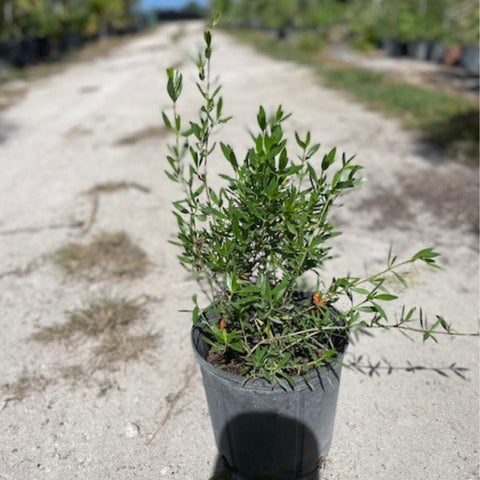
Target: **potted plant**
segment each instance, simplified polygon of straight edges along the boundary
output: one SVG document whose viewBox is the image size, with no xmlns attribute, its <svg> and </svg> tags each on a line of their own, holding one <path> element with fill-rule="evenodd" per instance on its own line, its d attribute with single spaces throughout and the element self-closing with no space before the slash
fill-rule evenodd
<svg viewBox="0 0 480 480">
<path fill-rule="evenodd" d="M 328 218 L 339 196 L 360 183 L 360 166 L 344 155 L 338 159 L 335 148 L 318 159 L 319 145 L 312 143 L 310 132 L 305 137 L 295 134 L 299 155 L 292 157 L 287 148 L 282 125 L 290 117 L 279 107 L 270 118 L 261 106 L 257 116 L 258 132 L 252 134 L 253 145 L 241 162 L 227 142 L 218 144 L 231 172 L 212 180 L 208 164 L 216 145 L 212 140 L 213 130 L 230 119 L 224 116 L 221 88 L 211 80 L 212 35 L 209 29 L 204 33 L 205 47 L 198 57 L 198 88 L 203 100 L 198 119 L 185 125 L 177 110 L 183 82 L 181 73 L 168 69 L 167 91 L 173 103 L 173 112 L 162 114 L 166 127 L 175 134 L 175 143 L 171 145 L 166 174 L 181 187 L 184 196 L 173 203 L 178 225 L 178 236 L 173 242 L 180 248 L 179 262 L 195 276 L 204 295 L 206 306 L 201 308 L 194 296 L 192 339 L 195 353 L 201 369 L 217 445 L 228 466 L 242 478 L 297 479 L 313 474 L 320 460 L 327 455 L 331 441 L 343 356 L 353 332 L 368 328 L 393 329 L 421 332 L 425 341 L 438 331 L 449 333 L 451 328 L 440 315 L 430 325 L 419 310 L 402 308 L 399 318 L 391 322 L 382 304 L 398 298 L 389 291 L 386 280 L 391 277 L 405 283 L 398 269 L 416 261 L 438 268 L 435 251 L 428 247 L 401 261 L 391 254 L 384 270 L 364 278 L 349 275 L 327 281 L 322 276 L 320 268 L 332 256 L 329 241 L 339 233 Z M 315 281 L 315 287 L 305 287 L 309 274 Z M 420 323 L 414 326 L 418 311 Z"/>
</svg>

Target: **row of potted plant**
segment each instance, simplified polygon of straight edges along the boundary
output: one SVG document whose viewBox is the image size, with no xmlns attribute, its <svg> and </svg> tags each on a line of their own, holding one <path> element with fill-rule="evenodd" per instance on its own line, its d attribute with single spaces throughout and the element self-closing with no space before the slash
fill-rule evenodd
<svg viewBox="0 0 480 480">
<path fill-rule="evenodd" d="M 360 0 L 353 2 L 345 2 L 334 0 L 296 2 L 292 0 L 272 2 L 241 0 L 234 2 L 220 0 L 212 3 L 214 9 L 226 11 L 225 20 L 236 25 L 259 28 L 277 29 L 279 37 L 285 37 L 290 32 L 299 32 L 303 30 L 314 30 L 326 39 L 333 33 L 335 38 L 342 37 L 359 49 L 368 49 L 380 46 L 393 56 L 407 55 L 419 59 L 446 63 L 451 65 L 459 64 L 473 73 L 478 72 L 478 63 L 479 5 L 475 0 L 383 0 L 379 2 L 368 0 Z"/>
<path fill-rule="evenodd" d="M 406 43 L 392 38 L 385 38 L 379 42 L 379 47 L 385 50 L 388 55 L 393 56 L 408 56 L 417 60 L 430 61 L 437 63 L 442 63 L 449 66 L 461 66 L 470 73 L 479 74 L 479 66 L 480 48 L 476 45 L 463 45 L 457 44 L 451 45 L 445 44 L 440 41 L 417 40 Z"/>
<path fill-rule="evenodd" d="M 141 26 L 141 20 L 136 11 L 136 0 L 100 0 L 74 1 L 66 3 L 53 0 L 35 0 L 31 1 L 15 0 L 5 0 L 0 11 L 0 59 L 20 67 L 30 64 L 58 57 L 62 53 L 78 47 L 91 40 L 108 35 L 119 35 L 138 31 Z"/>
</svg>

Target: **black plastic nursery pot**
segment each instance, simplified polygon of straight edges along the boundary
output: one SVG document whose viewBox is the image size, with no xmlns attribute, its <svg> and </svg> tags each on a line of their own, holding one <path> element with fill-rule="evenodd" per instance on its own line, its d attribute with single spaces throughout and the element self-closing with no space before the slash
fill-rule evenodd
<svg viewBox="0 0 480 480">
<path fill-rule="evenodd" d="M 470 73 L 478 75 L 480 71 L 479 61 L 480 57 L 480 48 L 477 46 L 463 46 L 462 53 L 460 61 L 460 65 Z"/>
<path fill-rule="evenodd" d="M 430 50 L 430 60 L 434 62 L 439 63 L 443 62 L 443 60 L 445 52 L 445 47 L 442 42 L 437 41 L 435 41 L 431 43 Z"/>
<path fill-rule="evenodd" d="M 424 40 L 417 40 L 408 43 L 407 48 L 408 56 L 418 60 L 422 60 L 424 61 L 428 59 L 430 51 L 430 45 L 428 41 Z"/>
<path fill-rule="evenodd" d="M 389 56 L 397 57 L 406 55 L 407 51 L 407 45 L 398 41 L 398 40 L 390 38 L 385 38 L 383 41 L 383 47 Z"/>
<path fill-rule="evenodd" d="M 196 358 L 200 366 L 216 443 L 220 455 L 238 480 L 253 480 L 269 478 L 279 480 L 314 479 L 320 462 L 327 456 L 332 441 L 335 415 L 341 375 L 341 357 L 338 363 L 310 372 L 309 377 L 313 389 L 300 377 L 296 377 L 297 383 L 295 389 L 284 390 L 279 384 L 273 385 L 261 379 L 247 381 L 244 377 L 228 373 L 217 368 L 207 361 L 209 346 L 202 337 L 201 327 L 193 327 L 192 332 L 192 341 Z"/>
</svg>

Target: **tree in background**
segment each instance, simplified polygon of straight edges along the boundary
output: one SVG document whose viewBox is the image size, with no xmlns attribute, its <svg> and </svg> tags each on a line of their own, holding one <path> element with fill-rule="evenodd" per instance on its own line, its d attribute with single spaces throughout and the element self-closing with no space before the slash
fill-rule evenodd
<svg viewBox="0 0 480 480">
<path fill-rule="evenodd" d="M 57 36 L 64 32 L 71 31 L 88 34 L 106 33 L 109 27 L 117 28 L 128 25 L 134 17 L 138 0 L 0 0 L 0 35 L 4 38 L 20 38 L 28 36 L 51 37 Z"/>
</svg>

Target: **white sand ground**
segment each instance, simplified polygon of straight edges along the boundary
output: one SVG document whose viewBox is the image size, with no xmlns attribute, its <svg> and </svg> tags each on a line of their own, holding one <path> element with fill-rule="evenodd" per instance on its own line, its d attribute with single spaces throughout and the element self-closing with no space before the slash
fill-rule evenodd
<svg viewBox="0 0 480 480">
<path fill-rule="evenodd" d="M 208 480 L 213 474 L 216 452 L 200 376 L 189 345 L 190 319 L 177 310 L 190 307 L 190 297 L 198 288 L 180 268 L 167 241 L 176 228 L 169 204 L 178 194 L 164 176 L 166 139 L 159 136 L 120 146 L 118 140 L 160 124 L 160 110 L 170 105 L 165 91 L 165 67 L 181 62 L 187 82 L 195 77 L 189 57 L 201 41 L 201 24 L 192 23 L 182 27 L 170 24 L 134 40 L 105 58 L 72 66 L 62 73 L 33 83 L 26 98 L 2 113 L 0 145 L 0 363 L 3 384 L 14 383 L 23 376 L 40 376 L 52 382 L 42 391 L 32 391 L 22 401 L 0 392 L 0 480 L 87 479 L 151 479 Z M 426 312 L 443 314 L 460 331 L 475 331 L 478 327 L 478 245 L 468 212 L 476 209 L 477 171 L 450 161 L 416 142 L 412 134 L 401 130 L 397 122 L 368 111 L 339 93 L 322 87 L 308 70 L 269 59 L 217 32 L 214 68 L 224 84 L 225 110 L 236 118 L 218 134 L 243 150 L 259 103 L 273 109 L 279 102 L 294 115 L 289 128 L 304 132 L 310 128 L 326 149 L 334 145 L 359 157 L 369 180 L 360 191 L 350 194 L 336 219 L 345 233 L 337 242 L 338 257 L 325 273 L 364 273 L 383 265 L 391 242 L 400 256 L 407 256 L 424 246 L 436 246 L 443 254 L 444 271 L 432 272 L 420 267 L 408 272 L 413 287 L 404 294 L 406 303 L 423 305 Z M 406 372 L 402 369 L 369 377 L 348 370 L 343 373 L 333 445 L 320 479 L 400 480 L 473 480 L 478 478 L 479 431 L 478 338 L 441 338 L 438 345 L 407 340 L 399 334 L 379 333 L 350 347 L 350 352 L 374 363 L 384 357 L 396 366 L 421 365 L 440 369 L 454 363 L 467 369 L 465 381 L 448 371 L 448 378 L 433 371 Z M 149 295 L 154 298 L 142 331 L 160 332 L 160 344 L 149 361 L 132 362 L 113 371 L 96 371 L 88 381 L 73 382 L 61 378 L 62 367 L 88 363 L 93 342 L 44 346 L 28 338 L 40 327 L 64 321 L 65 313 L 105 291 L 132 296 Z M 69 279 L 45 257 L 69 241 L 87 241 L 100 231 L 124 230 L 146 251 L 153 265 L 145 278 L 132 281 L 94 283 Z M 105 181 L 133 181 L 151 188 L 149 195 L 133 189 L 101 196 L 96 223 L 83 238 L 75 228 L 40 228 L 89 218 L 90 201 L 82 192 Z M 182 102 L 182 112 L 192 115 L 197 99 L 194 87 L 187 87 Z M 181 27 L 184 35 L 173 44 L 170 37 Z M 10 272 L 33 264 L 29 272 Z M 145 444 L 157 429 L 155 440 Z"/>
</svg>

